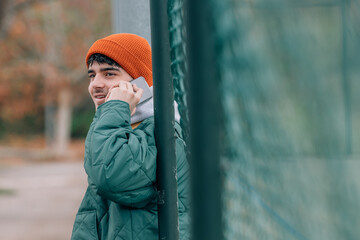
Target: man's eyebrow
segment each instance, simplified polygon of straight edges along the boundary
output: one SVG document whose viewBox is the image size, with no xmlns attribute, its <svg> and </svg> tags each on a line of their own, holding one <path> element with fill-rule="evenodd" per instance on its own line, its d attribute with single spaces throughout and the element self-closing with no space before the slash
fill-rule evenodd
<svg viewBox="0 0 360 240">
<path fill-rule="evenodd" d="M 112 67 L 109 67 L 105 68 L 101 68 L 100 70 L 101 72 L 108 71 L 119 71 L 120 73 L 120 69 L 118 68 Z"/>
<path fill-rule="evenodd" d="M 120 72 L 120 69 L 115 67 L 105 67 L 107 68 L 102 68 L 101 67 L 100 72 L 111 71 L 116 71 Z M 88 74 L 96 72 L 94 70 L 90 69 L 88 70 Z"/>
</svg>

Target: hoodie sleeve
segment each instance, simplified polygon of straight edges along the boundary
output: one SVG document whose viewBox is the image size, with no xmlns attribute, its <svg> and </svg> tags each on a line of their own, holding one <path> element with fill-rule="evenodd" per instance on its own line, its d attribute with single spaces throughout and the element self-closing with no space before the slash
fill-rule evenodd
<svg viewBox="0 0 360 240">
<path fill-rule="evenodd" d="M 156 190 L 154 186 L 156 179 L 156 157 L 157 153 L 155 144 L 153 120 L 148 120 L 141 129 L 132 129 L 130 123 L 130 114 L 129 105 L 125 102 L 118 100 L 113 100 L 100 105 L 96 113 L 93 122 L 90 127 L 85 146 L 85 169 L 89 177 L 98 189 L 98 194 L 103 197 L 110 200 L 126 206 L 139 208 L 143 207 L 156 198 Z"/>
</svg>

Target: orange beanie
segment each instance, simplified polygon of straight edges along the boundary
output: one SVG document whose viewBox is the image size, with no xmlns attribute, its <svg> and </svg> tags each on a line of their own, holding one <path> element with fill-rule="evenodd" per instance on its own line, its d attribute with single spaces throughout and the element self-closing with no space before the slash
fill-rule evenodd
<svg viewBox="0 0 360 240">
<path fill-rule="evenodd" d="M 86 65 L 91 55 L 98 53 L 102 54 L 110 58 L 119 64 L 131 77 L 136 78 L 143 76 L 147 82 L 149 86 L 153 86 L 152 73 L 152 69 L 151 48 L 147 40 L 141 37 L 134 34 L 122 33 L 111 35 L 102 39 L 97 40 L 90 48 L 86 56 Z"/>
</svg>

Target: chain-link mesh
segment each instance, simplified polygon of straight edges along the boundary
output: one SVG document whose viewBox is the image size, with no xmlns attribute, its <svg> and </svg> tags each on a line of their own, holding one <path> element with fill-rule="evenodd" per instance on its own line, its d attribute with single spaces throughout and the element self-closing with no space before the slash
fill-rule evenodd
<svg viewBox="0 0 360 240">
<path fill-rule="evenodd" d="M 223 0 L 211 0 L 217 48 L 217 61 L 221 79 L 220 90 L 224 123 L 225 143 L 221 161 L 224 176 L 223 201 L 223 226 L 226 239 L 334 239 L 360 239 L 360 180 L 358 176 L 360 169 L 359 153 L 360 137 L 360 83 L 359 79 L 360 73 L 360 2 L 356 0 Z M 184 71 L 185 61 L 181 1 L 171 0 L 169 13 L 171 34 L 172 64 L 176 96 L 183 119 L 183 127 L 188 125 Z"/>
<path fill-rule="evenodd" d="M 174 98 L 178 105 L 179 113 L 181 117 L 180 122 L 183 132 L 185 141 L 187 142 L 188 136 L 189 127 L 188 122 L 187 97 L 187 92 L 186 65 L 186 46 L 184 36 L 185 36 L 184 15 L 183 8 L 184 0 L 169 0 L 168 3 L 169 29 L 170 38 L 171 70 L 173 79 L 174 87 Z"/>
<path fill-rule="evenodd" d="M 350 6 L 348 1 L 300 1 L 214 1 L 213 6 L 216 26 L 215 27 L 219 53 L 218 57 L 221 74 L 221 85 L 222 103 L 225 114 L 226 137 L 228 149 L 224 153 L 223 159 L 225 182 L 223 193 L 224 207 L 224 223 L 226 239 L 354 239 L 360 238 L 360 233 L 356 226 L 360 223 L 359 202 L 360 185 L 356 173 L 360 166 L 359 161 L 349 154 L 358 141 L 351 124 L 360 111 L 351 106 L 359 106 L 359 101 L 351 97 L 350 86 L 355 89 L 354 81 L 359 72 L 355 67 L 359 62 L 359 56 L 350 56 L 357 46 L 355 39 L 350 39 L 347 29 L 356 26 L 356 22 L 351 22 L 348 12 L 354 5 Z"/>
</svg>

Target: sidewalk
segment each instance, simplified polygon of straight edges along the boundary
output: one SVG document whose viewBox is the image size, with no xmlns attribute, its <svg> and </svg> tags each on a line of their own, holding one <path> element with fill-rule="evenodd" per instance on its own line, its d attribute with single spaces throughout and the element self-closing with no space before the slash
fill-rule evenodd
<svg viewBox="0 0 360 240">
<path fill-rule="evenodd" d="M 9 240 L 63 240 L 70 239 L 73 223 L 76 213 L 86 189 L 87 183 L 82 161 L 74 161 L 70 162 L 44 163 L 39 163 L 12 165 L 0 165 L 0 229 L 1 235 L 0 239 Z"/>
</svg>

